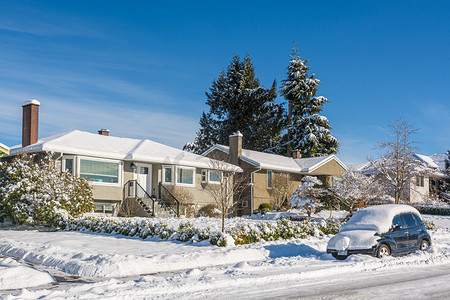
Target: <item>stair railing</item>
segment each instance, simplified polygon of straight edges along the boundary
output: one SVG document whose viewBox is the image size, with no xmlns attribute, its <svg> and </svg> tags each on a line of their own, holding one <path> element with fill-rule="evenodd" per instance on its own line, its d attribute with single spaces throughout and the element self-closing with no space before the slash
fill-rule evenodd
<svg viewBox="0 0 450 300">
<path fill-rule="evenodd" d="M 130 197 L 133 197 L 137 199 L 140 198 L 148 198 L 152 200 L 152 216 L 156 215 L 155 214 L 155 197 L 150 195 L 137 181 L 138 180 L 130 180 L 124 185 L 123 190 L 123 200 L 124 200 Z"/>
<path fill-rule="evenodd" d="M 179 217 L 179 213 L 180 203 L 178 199 L 160 182 L 159 185 L 158 195 L 159 197 L 158 201 L 161 206 L 175 213 L 176 216 Z"/>
</svg>

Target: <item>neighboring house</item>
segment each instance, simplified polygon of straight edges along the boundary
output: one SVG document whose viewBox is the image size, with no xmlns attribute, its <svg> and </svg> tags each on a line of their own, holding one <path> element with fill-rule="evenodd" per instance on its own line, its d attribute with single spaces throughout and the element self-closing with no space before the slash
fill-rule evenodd
<svg viewBox="0 0 450 300">
<path fill-rule="evenodd" d="M 5 145 L 1 143 L 0 144 L 0 157 L 1 157 L 6 154 L 7 155 L 9 155 L 10 151 L 10 148 Z"/>
<path fill-rule="evenodd" d="M 22 152 L 35 153 L 52 152 L 56 163 L 60 165 L 62 170 L 68 170 L 76 176 L 86 178 L 92 183 L 95 203 L 97 212 L 115 214 L 117 205 L 127 198 L 134 198 L 138 200 L 140 207 L 140 216 L 151 215 L 159 210 L 161 216 L 165 210 L 178 213 L 178 205 L 172 194 L 175 187 L 187 191 L 192 194 L 196 205 L 203 206 L 215 201 L 208 189 L 214 188 L 217 184 L 219 170 L 213 170 L 214 163 L 211 159 L 158 143 L 153 141 L 109 136 L 109 130 L 101 129 L 98 134 L 75 130 L 44 138 L 38 140 L 37 135 L 39 102 L 34 100 L 23 103 L 23 135 L 22 144 L 11 148 L 10 157 Z M 222 168 L 242 172 L 240 168 L 230 164 L 221 164 Z M 208 174 L 207 178 L 202 178 L 202 174 Z"/>
<path fill-rule="evenodd" d="M 242 141 L 243 137 L 241 133 L 237 132 L 229 137 L 229 146 L 219 145 L 214 145 L 201 155 L 216 159 L 222 159 L 240 167 L 244 170 L 244 174 L 247 174 L 246 181 L 250 183 L 250 191 L 243 196 L 241 200 L 241 209 L 238 210 L 238 215 L 250 214 L 263 203 L 271 203 L 273 200 L 272 190 L 273 186 L 273 177 L 278 173 L 289 174 L 291 190 L 291 196 L 302 182 L 302 177 L 308 175 L 317 177 L 326 185 L 331 185 L 336 177 L 341 175 L 348 168 L 334 155 L 309 158 L 300 158 L 300 151 L 293 151 L 293 157 L 289 157 L 250 150 L 242 149 Z"/>
<path fill-rule="evenodd" d="M 413 177 L 407 184 L 404 190 L 402 197 L 406 202 L 413 204 L 424 204 L 437 195 L 437 189 L 439 184 L 445 177 L 442 171 L 432 157 L 419 154 L 414 154 L 414 158 L 420 162 L 428 171 L 420 175 Z M 366 163 L 354 167 L 354 170 L 368 175 L 371 174 L 376 174 L 377 172 L 370 163 Z"/>
</svg>

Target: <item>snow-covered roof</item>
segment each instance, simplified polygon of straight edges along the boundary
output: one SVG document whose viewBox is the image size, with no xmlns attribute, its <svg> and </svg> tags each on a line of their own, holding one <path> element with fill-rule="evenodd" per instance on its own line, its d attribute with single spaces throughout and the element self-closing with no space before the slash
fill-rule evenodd
<svg viewBox="0 0 450 300">
<path fill-rule="evenodd" d="M 155 163 L 160 163 L 173 164 L 203 168 L 217 168 L 219 167 L 239 171 L 243 171 L 238 167 L 230 164 L 222 163 L 218 164 L 209 158 L 191 153 L 152 141 L 147 139 L 143 140 L 102 135 L 76 130 L 44 138 L 39 139 L 37 143 L 22 148 L 21 145 L 15 146 L 11 149 L 11 156 L 22 151 L 29 152 L 50 151 L 67 154 L 85 155 L 94 157 Z"/>
<path fill-rule="evenodd" d="M 430 156 L 414 153 L 413 157 L 418 161 L 419 161 L 425 165 L 429 168 L 434 169 L 436 169 L 436 173 L 435 171 L 432 171 L 428 174 L 433 174 L 437 176 L 441 176 L 442 174 L 438 171 L 439 167 Z M 373 165 L 369 162 L 355 166 L 351 167 L 356 171 L 358 171 L 368 175 L 371 174 L 377 173 L 377 170 L 372 166 Z M 376 160 L 375 163 L 376 163 L 380 160 Z"/>
<path fill-rule="evenodd" d="M 433 160 L 431 157 L 415 153 L 414 156 L 423 162 L 426 163 L 429 167 L 438 169 L 438 166 Z"/>
<path fill-rule="evenodd" d="M 351 217 L 349 221 L 340 228 L 340 232 L 352 230 L 373 230 L 379 233 L 384 233 L 388 231 L 392 225 L 392 221 L 395 216 L 400 214 L 409 212 L 414 213 L 420 216 L 420 213 L 413 207 L 408 205 L 392 204 L 384 205 L 373 206 L 362 209 L 358 211 Z"/>
<path fill-rule="evenodd" d="M 300 173 L 310 173 L 331 160 L 336 160 L 344 169 L 348 169 L 335 155 L 331 155 L 318 157 L 294 159 L 290 157 L 251 150 L 246 149 L 242 149 L 242 153 L 240 159 L 259 168 L 283 172 Z M 205 156 L 216 149 L 229 154 L 229 147 L 224 145 L 215 145 L 201 155 Z"/>
</svg>

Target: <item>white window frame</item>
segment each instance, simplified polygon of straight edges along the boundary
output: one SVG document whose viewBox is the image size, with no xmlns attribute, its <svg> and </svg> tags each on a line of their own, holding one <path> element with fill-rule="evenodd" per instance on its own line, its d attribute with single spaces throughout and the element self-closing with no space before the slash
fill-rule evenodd
<svg viewBox="0 0 450 300">
<path fill-rule="evenodd" d="M 61 169 L 62 171 L 66 171 L 66 159 L 72 159 L 73 161 L 72 171 L 72 175 L 76 175 L 77 167 L 77 161 L 76 156 L 72 155 L 63 155 L 61 159 Z"/>
<path fill-rule="evenodd" d="M 221 178 L 223 175 L 221 171 L 217 170 L 209 170 L 208 173 L 208 183 L 211 184 L 220 184 L 221 182 Z M 212 181 L 211 178 L 211 172 L 218 172 L 219 174 L 219 181 Z"/>
<path fill-rule="evenodd" d="M 425 177 L 423 176 L 416 176 L 416 186 L 420 187 L 424 187 L 425 185 Z"/>
<path fill-rule="evenodd" d="M 162 177 L 161 179 L 162 185 L 174 185 L 175 180 L 175 176 L 174 167 L 173 165 L 163 165 L 162 168 Z M 172 175 L 171 182 L 166 182 L 165 179 L 165 175 L 166 169 L 171 169 Z"/>
<path fill-rule="evenodd" d="M 89 181 L 92 185 L 105 186 L 122 187 L 123 185 L 123 161 L 110 159 L 92 157 L 84 156 L 77 156 L 76 159 L 76 171 L 77 177 L 80 177 L 80 167 L 81 165 L 80 160 L 84 160 L 99 161 L 104 162 L 117 163 L 118 165 L 118 181 L 117 183 L 97 182 L 93 181 Z"/>
<path fill-rule="evenodd" d="M 179 186 L 194 187 L 195 187 L 196 175 L 196 168 L 194 167 L 176 166 L 175 179 L 175 185 Z M 183 183 L 179 183 L 178 180 L 178 171 L 179 169 L 192 170 L 193 172 L 193 183 L 191 184 Z"/>
<path fill-rule="evenodd" d="M 201 183 L 208 183 L 208 170 L 204 169 L 202 169 L 201 172 Z"/>
<path fill-rule="evenodd" d="M 272 189 L 273 187 L 273 178 L 274 172 L 271 170 L 267 170 L 266 179 L 266 183 L 267 189 Z M 271 174 L 270 178 L 271 177 L 270 187 L 269 184 L 269 171 Z"/>
</svg>

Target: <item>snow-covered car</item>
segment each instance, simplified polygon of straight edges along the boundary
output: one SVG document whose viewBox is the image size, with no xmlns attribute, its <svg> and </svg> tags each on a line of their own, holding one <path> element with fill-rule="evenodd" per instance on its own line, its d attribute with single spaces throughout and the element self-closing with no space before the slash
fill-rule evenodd
<svg viewBox="0 0 450 300">
<path fill-rule="evenodd" d="M 352 254 L 367 254 L 379 257 L 394 255 L 400 255 L 412 252 L 418 250 L 424 250 L 431 245 L 431 238 L 427 231 L 418 211 L 414 207 L 407 205 L 382 205 L 365 208 L 358 211 L 351 217 L 349 221 L 340 228 L 339 233 L 329 240 L 327 248 L 327 253 L 331 253 L 336 259 L 341 260 L 345 259 Z"/>
</svg>

